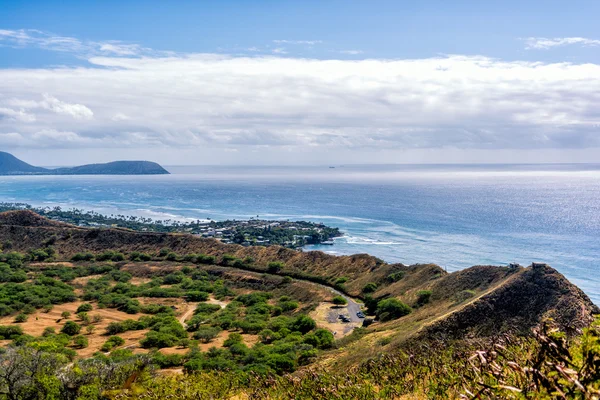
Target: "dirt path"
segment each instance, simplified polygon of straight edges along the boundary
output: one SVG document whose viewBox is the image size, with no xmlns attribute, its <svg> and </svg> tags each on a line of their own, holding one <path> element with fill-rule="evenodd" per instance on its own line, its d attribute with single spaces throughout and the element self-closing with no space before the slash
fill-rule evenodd
<svg viewBox="0 0 600 400">
<path fill-rule="evenodd" d="M 187 308 L 179 319 L 179 321 L 187 330 L 187 325 L 185 322 L 188 318 L 192 316 L 195 310 L 199 303 L 184 303 L 184 305 L 187 305 Z M 212 297 L 210 297 L 205 303 L 218 305 L 222 308 L 226 307 L 228 303 L 223 301 L 218 300 Z"/>
<path fill-rule="evenodd" d="M 347 300 L 347 306 L 345 307 L 349 315 L 348 316 L 352 323 L 362 323 L 363 319 L 357 316 L 357 313 L 361 311 L 361 304 L 355 301 L 355 300 L 341 292 L 333 288 L 317 283 L 311 282 L 312 284 L 317 285 L 331 292 L 335 296 L 341 296 Z"/>
<path fill-rule="evenodd" d="M 193 313 L 197 306 L 197 303 L 187 303 L 187 308 L 186 310 L 180 318 L 179 321 L 187 330 L 187 325 L 185 322 Z"/>
</svg>

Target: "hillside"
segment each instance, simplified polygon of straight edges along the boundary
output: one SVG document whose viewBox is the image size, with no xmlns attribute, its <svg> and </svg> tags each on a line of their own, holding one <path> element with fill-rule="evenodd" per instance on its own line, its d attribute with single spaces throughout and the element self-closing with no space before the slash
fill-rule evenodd
<svg viewBox="0 0 600 400">
<path fill-rule="evenodd" d="M 0 212 L 0 243 L 11 242 L 11 250 L 23 252 L 43 248 L 50 242 L 58 260 L 69 260 L 78 253 L 89 252 L 96 254 L 108 251 L 120 252 L 126 255 L 132 252 L 156 254 L 166 249 L 179 257 L 201 254 L 215 257 L 216 262 L 258 272 L 270 272 L 327 285 L 359 298 L 371 297 L 377 299 L 395 297 L 408 304 L 416 304 L 420 291 L 431 291 L 430 300 L 407 319 L 434 320 L 444 314 L 450 318 L 432 332 L 460 332 L 464 335 L 465 329 L 482 334 L 520 326 L 522 331 L 529 329 L 551 310 L 563 327 L 580 327 L 589 322 L 590 314 L 599 311 L 582 291 L 553 269 L 547 266 L 536 268 L 517 268 L 486 266 L 477 266 L 448 274 L 437 265 L 418 265 L 388 264 L 377 258 L 366 254 L 346 256 L 334 256 L 317 251 L 303 252 L 276 246 L 264 247 L 260 246 L 246 247 L 185 234 L 150 233 L 119 229 L 93 229 L 76 227 L 48 220 L 30 211 Z M 452 313 L 466 304 L 476 304 L 460 312 L 471 312 L 459 318 Z M 374 283 L 375 290 L 367 292 L 364 287 Z M 269 263 L 279 263 L 276 269 L 269 268 Z M 233 261 L 251 259 L 251 264 Z"/>
<path fill-rule="evenodd" d="M 118 386 L 133 398 L 147 389 L 153 398 L 178 397 L 183 387 L 189 398 L 231 398 L 236 392 L 240 398 L 363 398 L 368 399 L 391 398 L 454 398 L 479 386 L 486 357 L 496 357 L 508 376 L 504 377 L 495 368 L 485 382 L 511 382 L 518 386 L 532 379 L 514 375 L 516 361 L 525 365 L 554 355 L 543 350 L 547 342 L 561 349 L 561 358 L 573 351 L 573 365 L 583 359 L 577 342 L 600 311 L 583 292 L 547 264 L 534 264 L 529 267 L 476 266 L 449 274 L 434 264 L 418 265 L 388 264 L 370 255 L 334 256 L 318 252 L 306 252 L 277 247 L 242 247 L 186 234 L 152 233 L 110 228 L 82 228 L 46 219 L 29 210 L 0 213 L 0 290 L 0 345 L 8 346 L 8 352 L 0 354 L 0 370 L 5 357 L 18 357 L 11 351 L 24 343 L 56 349 L 71 358 L 56 362 L 67 367 L 70 362 L 83 369 L 95 360 L 114 368 L 134 368 L 120 375 L 137 381 L 138 388 L 130 392 L 123 380 L 99 383 L 105 388 Z M 87 334 L 63 334 L 78 324 Z M 485 361 L 473 374 L 473 354 Z M 585 360 L 600 360 L 600 342 L 597 356 L 586 355 Z M 566 334 L 552 337 L 555 328 Z M 549 317 L 553 328 L 544 328 Z M 495 386 L 483 386 L 492 394 Z"/>
<path fill-rule="evenodd" d="M 170 173 L 157 163 L 146 161 L 119 161 L 100 164 L 93 164 L 71 167 L 51 169 L 33 166 L 22 161 L 10 154 L 5 152 L 0 152 L 0 175 L 145 175 L 168 174 Z"/>
</svg>

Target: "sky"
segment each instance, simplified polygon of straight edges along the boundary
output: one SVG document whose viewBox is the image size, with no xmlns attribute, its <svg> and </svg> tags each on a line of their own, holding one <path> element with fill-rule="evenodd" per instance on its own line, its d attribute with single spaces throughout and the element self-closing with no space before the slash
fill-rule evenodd
<svg viewBox="0 0 600 400">
<path fill-rule="evenodd" d="M 0 150 L 8 151 L 30 163 L 47 166 L 143 159 L 170 165 L 243 164 L 254 165 L 364 163 L 495 163 L 600 162 L 600 2 L 595 1 L 379 1 L 329 0 L 111 1 L 0 0 Z"/>
</svg>

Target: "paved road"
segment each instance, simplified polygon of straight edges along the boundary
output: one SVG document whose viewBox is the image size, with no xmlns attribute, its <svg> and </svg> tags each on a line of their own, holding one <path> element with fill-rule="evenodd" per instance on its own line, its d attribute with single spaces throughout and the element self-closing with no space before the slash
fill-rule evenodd
<svg viewBox="0 0 600 400">
<path fill-rule="evenodd" d="M 328 290 L 337 296 L 338 295 L 343 297 L 348 301 L 347 307 L 348 315 L 352 323 L 353 322 L 362 323 L 363 319 L 358 317 L 357 314 L 361 309 L 361 304 L 356 302 L 352 298 L 337 290 L 327 286 L 315 283 L 313 283 L 324 288 Z"/>
</svg>

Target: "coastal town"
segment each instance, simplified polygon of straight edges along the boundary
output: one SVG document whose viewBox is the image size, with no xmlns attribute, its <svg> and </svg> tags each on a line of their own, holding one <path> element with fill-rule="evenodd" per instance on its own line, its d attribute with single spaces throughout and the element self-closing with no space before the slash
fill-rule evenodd
<svg viewBox="0 0 600 400">
<path fill-rule="evenodd" d="M 145 217 L 122 215 L 104 215 L 96 212 L 83 210 L 74 208 L 65 210 L 60 207 L 35 207 L 22 203 L 0 203 L 0 211 L 21 210 L 25 209 L 33 211 L 50 219 L 82 227 L 107 228 L 123 228 L 146 232 L 187 233 L 207 238 L 212 238 L 227 244 L 233 243 L 248 246 L 265 246 L 276 245 L 298 249 L 304 246 L 314 244 L 333 245 L 333 239 L 343 235 L 338 228 L 328 226 L 320 222 L 279 220 L 267 220 L 256 217 L 245 220 L 233 220 L 217 221 L 209 219 L 192 221 L 164 220 L 155 220 Z"/>
<path fill-rule="evenodd" d="M 259 245 L 263 246 L 278 245 L 293 248 L 297 248 L 311 244 L 322 244 L 326 245 L 333 244 L 333 238 L 341 236 L 339 229 L 326 226 L 325 224 L 303 221 L 280 221 L 256 219 L 252 218 L 248 220 L 211 221 L 192 229 L 191 233 L 207 237 L 215 238 L 225 243 L 234 243 L 244 245 Z"/>
</svg>

